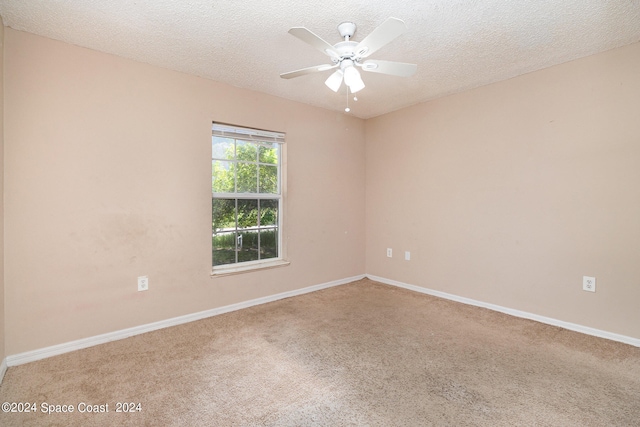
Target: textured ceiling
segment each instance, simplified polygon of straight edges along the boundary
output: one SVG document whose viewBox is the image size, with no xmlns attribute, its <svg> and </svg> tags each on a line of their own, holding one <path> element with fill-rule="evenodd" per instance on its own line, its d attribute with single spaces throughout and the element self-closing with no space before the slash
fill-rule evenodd
<svg viewBox="0 0 640 427">
<path fill-rule="evenodd" d="M 358 102 L 351 101 L 351 114 L 363 118 L 369 118 L 421 102 L 504 79 L 624 45 L 640 41 L 640 0 L 433 0 L 411 1 L 387 0 L 244 0 L 0 0 L 0 12 L 6 26 L 171 69 L 341 112 L 347 103 L 344 85 L 337 95 L 323 84 L 331 71 L 285 80 L 279 77 L 280 73 L 330 62 L 327 57 L 288 33 L 290 27 L 305 26 L 333 45 L 341 40 L 335 26 L 343 21 L 354 21 L 358 26 L 353 40 L 360 41 L 389 16 L 405 20 L 409 30 L 369 58 L 417 63 L 419 69 L 413 77 L 403 78 L 362 72 L 366 87 L 358 95 Z"/>
</svg>

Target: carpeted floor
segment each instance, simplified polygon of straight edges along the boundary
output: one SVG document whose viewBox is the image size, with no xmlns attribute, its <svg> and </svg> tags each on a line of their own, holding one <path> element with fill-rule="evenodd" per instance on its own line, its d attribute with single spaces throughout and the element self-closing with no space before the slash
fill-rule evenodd
<svg viewBox="0 0 640 427">
<path fill-rule="evenodd" d="M 0 413 L 1 426 L 145 425 L 152 426 L 586 426 L 640 426 L 640 348 L 588 336 L 551 326 L 364 280 L 90 348 L 9 369 L 0 388 L 0 402 L 35 402 L 38 413 Z M 74 413 L 43 415 L 43 405 L 74 405 Z M 87 405 L 108 405 L 109 413 L 79 413 Z M 135 402 L 133 413 L 117 413 L 117 402 Z"/>
</svg>

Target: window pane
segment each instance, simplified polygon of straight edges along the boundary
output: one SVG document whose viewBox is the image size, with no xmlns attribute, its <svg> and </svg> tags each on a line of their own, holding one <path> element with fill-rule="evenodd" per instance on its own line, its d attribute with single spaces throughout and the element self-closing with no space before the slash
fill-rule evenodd
<svg viewBox="0 0 640 427">
<path fill-rule="evenodd" d="M 262 193 L 277 194 L 278 186 L 278 181 L 277 166 L 271 166 L 259 165 L 259 174 L 260 178 L 259 183 L 259 192 Z"/>
<path fill-rule="evenodd" d="M 276 199 L 274 200 L 260 200 L 260 222 L 261 226 L 268 226 L 272 225 L 274 226 L 278 224 L 278 220 L 277 216 L 278 212 L 278 205 L 279 201 Z"/>
<path fill-rule="evenodd" d="M 236 247 L 237 235 L 234 230 L 233 232 L 226 232 L 215 234 L 213 236 L 213 246 L 212 257 L 214 266 L 219 265 L 231 264 L 236 262 Z"/>
<path fill-rule="evenodd" d="M 234 139 L 214 136 L 212 138 L 212 159 L 220 159 L 233 160 L 235 156 L 234 149 Z"/>
<path fill-rule="evenodd" d="M 248 164 L 250 163 L 236 163 L 237 175 L 237 192 L 242 193 L 257 193 L 257 179 L 258 167 L 256 163 Z"/>
<path fill-rule="evenodd" d="M 220 231 L 229 231 L 229 229 L 235 230 L 236 226 L 235 199 L 220 199 L 214 198 L 212 201 L 212 224 L 213 232 L 216 233 Z"/>
<path fill-rule="evenodd" d="M 228 192 L 232 193 L 235 192 L 235 163 L 227 161 L 214 160 L 212 163 L 212 192 Z"/>
<path fill-rule="evenodd" d="M 257 229 L 252 231 L 244 231 L 238 233 L 238 262 L 254 261 L 259 259 L 258 242 L 259 237 Z"/>
<path fill-rule="evenodd" d="M 277 228 L 272 228 L 268 229 L 260 229 L 260 259 L 276 258 L 278 255 L 277 241 L 278 233 Z"/>
<path fill-rule="evenodd" d="M 274 143 L 270 145 L 259 145 L 259 162 L 263 163 L 267 163 L 277 165 L 278 163 L 278 143 Z"/>
<path fill-rule="evenodd" d="M 240 161 L 247 162 L 257 162 L 257 145 L 252 142 L 238 140 L 236 143 L 236 159 Z"/>
<path fill-rule="evenodd" d="M 258 200 L 254 199 L 250 199 L 246 200 L 242 199 L 237 199 L 237 207 L 238 227 L 239 229 L 250 228 L 256 228 L 258 225 Z"/>
</svg>

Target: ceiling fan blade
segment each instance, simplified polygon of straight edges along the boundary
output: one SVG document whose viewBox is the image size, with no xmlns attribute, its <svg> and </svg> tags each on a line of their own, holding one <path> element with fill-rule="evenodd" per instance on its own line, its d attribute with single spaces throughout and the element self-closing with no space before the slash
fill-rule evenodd
<svg viewBox="0 0 640 427">
<path fill-rule="evenodd" d="M 417 65 L 415 64 L 397 62 L 380 60 L 367 60 L 362 65 L 362 69 L 365 71 L 385 74 L 403 77 L 408 77 L 414 74 L 417 69 Z"/>
<path fill-rule="evenodd" d="M 357 58 L 364 58 L 370 55 L 400 35 L 406 31 L 406 26 L 402 20 L 390 17 L 375 29 L 356 46 L 355 50 Z"/>
<path fill-rule="evenodd" d="M 327 55 L 339 59 L 340 55 L 331 44 L 330 44 L 311 31 L 304 27 L 294 27 L 289 30 L 289 33 L 301 40 L 305 42 Z"/>
<path fill-rule="evenodd" d="M 289 79 L 312 73 L 324 71 L 335 68 L 339 65 L 338 64 L 332 65 L 326 64 L 315 66 L 293 71 L 280 74 L 280 78 Z"/>
</svg>

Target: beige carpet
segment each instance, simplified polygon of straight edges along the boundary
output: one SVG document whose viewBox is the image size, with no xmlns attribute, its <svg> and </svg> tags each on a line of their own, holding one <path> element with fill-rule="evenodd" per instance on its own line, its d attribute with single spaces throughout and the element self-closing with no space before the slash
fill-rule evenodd
<svg viewBox="0 0 640 427">
<path fill-rule="evenodd" d="M 38 414 L 0 413 L 0 426 L 139 425 L 162 426 L 640 426 L 640 348 L 634 347 L 565 330 L 364 280 L 349 284 L 123 340 L 8 369 L 0 391 L 0 402 L 36 402 Z M 73 404 L 75 413 L 43 415 L 40 411 L 43 402 L 54 405 Z M 95 414 L 78 413 L 78 404 L 109 405 L 109 413 Z M 133 413 L 115 413 L 117 402 L 139 402 L 141 410 Z"/>
</svg>

